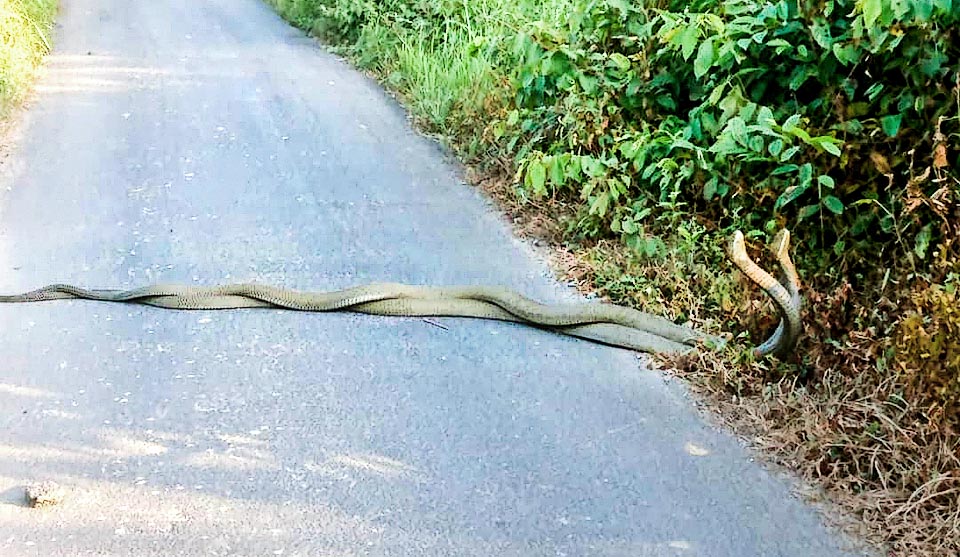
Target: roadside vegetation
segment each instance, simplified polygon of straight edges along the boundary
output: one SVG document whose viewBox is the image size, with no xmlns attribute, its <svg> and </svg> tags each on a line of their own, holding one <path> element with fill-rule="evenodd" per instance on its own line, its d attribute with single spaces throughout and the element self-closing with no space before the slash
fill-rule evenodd
<svg viewBox="0 0 960 557">
<path fill-rule="evenodd" d="M 4 118 L 15 104 L 22 101 L 35 70 L 44 54 L 50 50 L 51 30 L 57 4 L 57 0 L 0 0 L 0 119 Z"/>
<path fill-rule="evenodd" d="M 955 0 L 696 0 L 269 0 L 281 14 L 383 80 L 405 102 L 425 130 L 441 137 L 470 165 L 474 179 L 501 202 L 524 232 L 553 243 L 559 271 L 610 299 L 718 331 L 735 331 L 741 345 L 759 342 L 777 323 L 761 293 L 736 274 L 723 252 L 727 237 L 737 228 L 745 231 L 756 255 L 782 226 L 791 229 L 805 296 L 805 339 L 794 358 L 755 361 L 741 351 L 669 362 L 718 407 L 719 414 L 782 463 L 798 471 L 856 516 L 867 535 L 886 544 L 897 555 L 960 555 L 960 4 Z"/>
</svg>

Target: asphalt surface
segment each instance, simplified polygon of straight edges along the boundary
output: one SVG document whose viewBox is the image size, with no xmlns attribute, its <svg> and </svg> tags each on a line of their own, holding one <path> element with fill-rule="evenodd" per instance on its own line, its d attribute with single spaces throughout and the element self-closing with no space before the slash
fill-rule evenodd
<svg viewBox="0 0 960 557">
<path fill-rule="evenodd" d="M 85 301 L 0 307 L 0 555 L 214 555 L 812 556 L 849 555 L 812 509 L 790 496 L 789 485 L 761 468 L 735 440 L 704 424 L 682 387 L 643 367 L 635 354 L 510 324 L 456 319 L 412 319 L 270 311 L 176 312 Z M 19 292 L 57 281 L 96 287 L 131 287 L 159 281 L 204 284 L 254 280 L 304 289 L 330 290 L 379 280 L 438 285 L 501 283 L 548 302 L 573 299 L 529 249 L 512 239 L 507 226 L 435 145 L 412 131 L 402 110 L 373 83 L 323 51 L 255 0 L 174 1 L 64 0 L 57 46 L 0 171 L 0 292 Z M 45 478 L 58 481 L 70 491 L 63 505 L 42 511 L 21 505 L 23 484 Z"/>
</svg>

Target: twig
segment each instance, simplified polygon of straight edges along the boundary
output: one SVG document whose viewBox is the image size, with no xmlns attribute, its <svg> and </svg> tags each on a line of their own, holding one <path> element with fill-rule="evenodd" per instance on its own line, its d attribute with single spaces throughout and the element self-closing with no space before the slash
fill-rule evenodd
<svg viewBox="0 0 960 557">
<path fill-rule="evenodd" d="M 448 330 L 450 329 L 446 326 L 440 323 L 428 318 L 422 318 L 423 321 L 427 323 L 435 326 L 444 330 Z"/>
</svg>

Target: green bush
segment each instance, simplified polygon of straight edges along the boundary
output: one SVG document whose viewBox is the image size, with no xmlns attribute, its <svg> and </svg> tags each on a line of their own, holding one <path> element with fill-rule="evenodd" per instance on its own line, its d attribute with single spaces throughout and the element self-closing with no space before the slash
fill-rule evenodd
<svg viewBox="0 0 960 557">
<path fill-rule="evenodd" d="M 770 231 L 787 224 L 820 256 L 807 264 L 821 270 L 839 263 L 849 272 L 875 267 L 875 255 L 896 253 L 922 262 L 947 232 L 938 226 L 947 204 L 960 195 L 958 76 L 960 69 L 960 7 L 947 0 L 876 0 L 643 2 L 584 0 L 566 29 L 529 24 L 522 43 L 522 65 L 512 74 L 515 94 L 511 109 L 494 127 L 494 135 L 518 155 L 522 187 L 531 195 L 565 194 L 583 201 L 585 212 L 576 229 L 586 236 L 618 235 L 635 248 L 651 250 L 645 229 L 671 213 L 698 214 L 710 223 Z"/>
</svg>

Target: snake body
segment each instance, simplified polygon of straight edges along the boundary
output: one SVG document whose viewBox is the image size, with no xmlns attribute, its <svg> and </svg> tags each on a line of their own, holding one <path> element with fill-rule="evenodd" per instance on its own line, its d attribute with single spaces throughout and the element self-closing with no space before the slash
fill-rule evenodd
<svg viewBox="0 0 960 557">
<path fill-rule="evenodd" d="M 679 353 L 691 351 L 700 345 L 723 346 L 722 339 L 631 308 L 605 303 L 563 304 L 549 305 L 541 304 L 507 288 L 491 286 L 428 287 L 389 283 L 377 283 L 331 292 L 306 292 L 253 283 L 209 287 L 168 284 L 157 284 L 128 290 L 88 289 L 66 284 L 54 284 L 22 294 L 0 296 L 0 303 L 21 303 L 68 299 L 83 299 L 110 302 L 143 304 L 167 309 L 202 310 L 250 308 L 276 308 L 315 312 L 346 311 L 388 316 L 461 316 L 518 322 L 593 341 L 644 352 L 661 353 Z M 729 247 L 732 261 L 771 297 L 781 314 L 781 324 L 770 339 L 754 350 L 759 355 L 771 353 L 783 355 L 792 351 L 800 334 L 798 278 L 788 255 L 789 235 L 785 230 L 777 237 L 772 248 L 781 267 L 786 287 L 761 269 L 747 255 L 742 234 L 737 231 Z"/>
<path fill-rule="evenodd" d="M 789 232 L 785 229 L 775 236 L 771 249 L 781 268 L 782 283 L 776 279 L 753 262 L 746 253 L 744 235 L 738 230 L 730 240 L 729 252 L 732 261 L 772 299 L 781 313 L 781 320 L 775 332 L 763 343 L 753 350 L 756 357 L 768 354 L 784 356 L 790 353 L 798 342 L 802 327 L 800 315 L 801 307 L 801 300 L 799 292 L 799 277 L 789 255 Z"/>
</svg>

